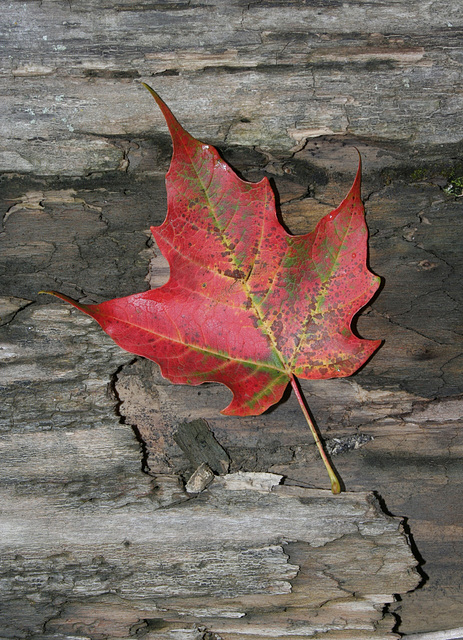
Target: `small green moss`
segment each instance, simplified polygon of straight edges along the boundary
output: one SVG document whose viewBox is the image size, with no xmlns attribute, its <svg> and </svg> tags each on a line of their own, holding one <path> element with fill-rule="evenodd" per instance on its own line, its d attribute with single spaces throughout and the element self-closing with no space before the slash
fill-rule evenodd
<svg viewBox="0 0 463 640">
<path fill-rule="evenodd" d="M 429 176 L 429 172 L 427 168 L 423 167 L 418 167 L 420 168 L 417 168 L 411 173 L 410 178 L 412 182 L 418 182 L 426 180 Z"/>
<path fill-rule="evenodd" d="M 457 175 L 453 170 L 449 175 L 447 184 L 444 188 L 444 191 L 450 195 L 461 196 L 463 195 L 463 175 Z"/>
</svg>

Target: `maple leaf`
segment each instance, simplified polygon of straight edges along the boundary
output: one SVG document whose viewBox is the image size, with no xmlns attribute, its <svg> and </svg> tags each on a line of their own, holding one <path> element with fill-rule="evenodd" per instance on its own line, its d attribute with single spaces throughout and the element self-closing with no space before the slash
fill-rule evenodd
<svg viewBox="0 0 463 640">
<path fill-rule="evenodd" d="M 380 279 L 367 269 L 367 231 L 360 194 L 361 163 L 352 187 L 340 206 L 321 220 L 312 232 L 298 236 L 288 234 L 277 219 L 273 192 L 267 179 L 252 183 L 241 180 L 221 158 L 215 148 L 197 140 L 184 130 L 158 95 L 145 84 L 159 106 L 166 120 L 173 142 L 173 158 L 166 178 L 168 211 L 165 222 L 150 229 L 170 268 L 170 281 L 157 289 L 97 304 L 82 304 L 56 292 L 50 292 L 94 318 L 116 343 L 126 350 L 158 362 L 164 377 L 174 383 L 196 385 L 206 382 L 220 382 L 232 390 L 234 399 L 221 413 L 240 416 L 260 414 L 279 400 L 290 381 L 313 432 L 331 479 L 334 493 L 339 491 L 339 483 L 329 465 L 297 385 L 296 378 L 317 379 L 350 376 L 378 349 L 381 341 L 360 339 L 353 332 L 351 326 L 354 315 L 368 302 L 379 286 Z"/>
</svg>

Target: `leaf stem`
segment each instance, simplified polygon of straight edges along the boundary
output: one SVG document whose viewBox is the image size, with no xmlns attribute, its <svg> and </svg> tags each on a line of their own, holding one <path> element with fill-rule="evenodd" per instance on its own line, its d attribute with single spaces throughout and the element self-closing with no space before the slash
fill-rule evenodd
<svg viewBox="0 0 463 640">
<path fill-rule="evenodd" d="M 317 430 L 311 418 L 304 399 L 302 395 L 297 380 L 292 374 L 290 377 L 292 387 L 314 438 L 318 450 L 327 470 L 331 484 L 331 489 L 333 494 L 339 494 L 341 490 L 340 482 L 333 469 L 325 451 L 324 447 Z"/>
</svg>

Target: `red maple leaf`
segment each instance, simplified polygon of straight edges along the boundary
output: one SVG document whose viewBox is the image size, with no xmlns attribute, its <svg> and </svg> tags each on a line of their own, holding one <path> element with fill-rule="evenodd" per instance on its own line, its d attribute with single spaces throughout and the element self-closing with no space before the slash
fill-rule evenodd
<svg viewBox="0 0 463 640">
<path fill-rule="evenodd" d="M 290 381 L 309 421 L 295 378 L 319 379 L 350 376 L 378 349 L 380 341 L 360 339 L 351 330 L 353 316 L 368 302 L 379 286 L 380 279 L 367 269 L 367 231 L 360 194 L 361 169 L 360 164 L 353 186 L 339 207 L 323 218 L 312 232 L 297 237 L 288 234 L 277 219 L 273 192 L 266 177 L 256 184 L 242 181 L 221 158 L 215 148 L 197 140 L 183 129 L 166 105 L 151 88 L 147 87 L 165 116 L 173 141 L 173 157 L 167 177 L 168 214 L 162 225 L 150 229 L 170 268 L 170 279 L 165 285 L 153 290 L 93 305 L 81 304 L 62 294 L 51 292 L 94 318 L 116 343 L 126 350 L 158 362 L 164 377 L 174 383 L 196 385 L 210 381 L 223 383 L 233 391 L 233 400 L 222 413 L 239 416 L 260 414 L 279 400 Z M 339 491 L 339 483 L 331 470 L 332 490 Z M 314 433 L 322 455 L 327 464 L 318 436 Z"/>
</svg>

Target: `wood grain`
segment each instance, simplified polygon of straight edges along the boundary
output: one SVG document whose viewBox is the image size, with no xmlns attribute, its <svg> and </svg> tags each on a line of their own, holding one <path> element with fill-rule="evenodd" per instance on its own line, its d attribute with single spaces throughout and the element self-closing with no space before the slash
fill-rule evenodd
<svg viewBox="0 0 463 640">
<path fill-rule="evenodd" d="M 165 133 L 164 122 L 139 82 L 151 82 L 191 133 L 210 142 L 289 151 L 320 135 L 352 135 L 405 143 L 414 149 L 461 142 L 461 30 L 463 22 L 460 4 L 455 0 L 445 3 L 402 0 L 395 2 L 304 3 L 292 0 L 281 3 L 209 0 L 205 3 L 129 1 L 63 3 L 13 0 L 3 7 L 1 88 L 4 97 L 0 128 L 2 140 L 1 171 L 42 175 L 85 175 L 127 168 L 126 148 L 137 138 Z"/>
<path fill-rule="evenodd" d="M 373 490 L 385 512 L 402 517 L 425 576 L 420 588 L 389 604 L 403 634 L 462 626 L 463 514 L 461 510 L 463 433 L 461 247 L 462 200 L 443 191 L 449 179 L 461 177 L 462 8 L 459 2 L 404 1 L 391 2 L 219 2 L 84 1 L 77 3 L 11 0 L 2 7 L 0 150 L 1 227 L 0 234 L 0 422 L 2 522 L 2 638 L 29 640 L 145 638 L 211 640 L 261 636 L 262 624 L 282 637 L 297 625 L 305 637 L 389 638 L 394 621 L 379 611 L 395 592 L 413 589 L 418 581 L 398 521 L 387 518 L 370 495 Z M 229 419 L 218 413 L 230 400 L 227 390 L 221 386 L 174 387 L 160 377 L 156 366 L 120 352 L 89 320 L 36 294 L 41 289 L 58 289 L 87 303 L 138 292 L 166 281 L 169 272 L 152 243 L 148 226 L 161 223 L 166 213 L 164 178 L 171 155 L 165 124 L 140 81 L 151 83 L 193 135 L 219 145 L 224 157 L 249 180 L 268 176 L 278 191 L 282 217 L 292 232 L 306 232 L 348 192 L 360 149 L 364 168 L 363 194 L 370 231 L 370 267 L 385 280 L 381 293 L 356 321 L 361 336 L 384 339 L 384 345 L 363 370 L 350 379 L 303 383 L 303 391 L 347 490 L 340 515 L 325 492 L 326 478 L 293 397 L 288 394 L 277 408 L 255 419 Z M 285 483 L 270 490 L 228 488 L 218 480 L 195 499 L 183 489 L 200 460 L 181 450 L 174 437 L 181 422 L 205 418 L 217 443 L 229 454 L 231 472 L 283 474 Z M 275 523 L 254 543 L 219 545 L 213 534 L 235 518 L 251 531 L 250 512 L 264 520 L 263 500 L 272 519 L 279 511 L 299 515 L 312 532 L 311 516 L 324 504 L 328 521 L 339 525 L 338 537 L 314 546 L 299 532 L 289 541 Z M 207 513 L 203 534 L 214 541 L 193 542 L 187 525 Z M 235 574 L 233 598 L 219 599 L 227 587 L 220 565 Z M 367 502 L 378 535 L 361 530 Z M 174 528 L 165 527 L 162 542 L 155 529 L 171 517 Z M 352 532 L 345 518 L 351 509 L 359 527 Z M 246 594 L 246 581 L 257 592 L 261 583 L 269 592 Z M 183 586 L 202 595 L 178 595 Z M 187 541 L 187 554 L 178 550 L 181 538 Z M 377 585 L 365 571 L 378 571 Z M 363 580 L 375 590 L 363 595 Z"/>
</svg>

